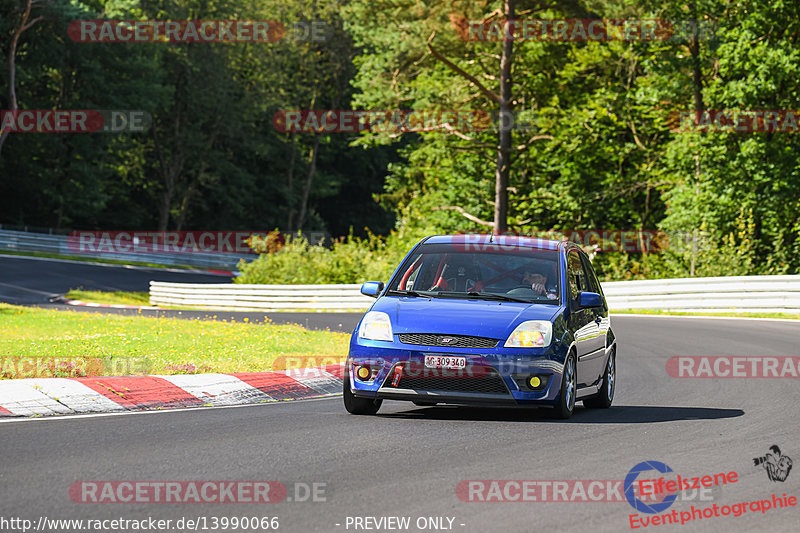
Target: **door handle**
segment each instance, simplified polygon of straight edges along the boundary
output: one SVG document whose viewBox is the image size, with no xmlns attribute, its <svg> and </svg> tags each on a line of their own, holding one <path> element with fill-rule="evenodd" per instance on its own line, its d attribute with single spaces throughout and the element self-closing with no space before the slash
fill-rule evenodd
<svg viewBox="0 0 800 533">
<path fill-rule="evenodd" d="M 601 317 L 597 317 L 594 321 L 599 325 L 602 321 L 602 318 Z"/>
</svg>

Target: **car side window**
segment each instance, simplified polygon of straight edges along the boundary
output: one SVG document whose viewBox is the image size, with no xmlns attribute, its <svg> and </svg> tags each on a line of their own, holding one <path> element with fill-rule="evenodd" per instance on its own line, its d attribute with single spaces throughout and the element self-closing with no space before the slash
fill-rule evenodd
<svg viewBox="0 0 800 533">
<path fill-rule="evenodd" d="M 597 293 L 602 295 L 602 291 L 600 285 L 590 261 L 587 256 L 581 256 L 583 264 L 584 276 L 586 280 L 586 287 L 584 290 Z"/>
<path fill-rule="evenodd" d="M 586 282 L 582 264 L 577 251 L 569 251 L 568 258 L 568 278 L 570 297 L 572 301 L 577 301 L 580 292 L 585 290 Z"/>
</svg>

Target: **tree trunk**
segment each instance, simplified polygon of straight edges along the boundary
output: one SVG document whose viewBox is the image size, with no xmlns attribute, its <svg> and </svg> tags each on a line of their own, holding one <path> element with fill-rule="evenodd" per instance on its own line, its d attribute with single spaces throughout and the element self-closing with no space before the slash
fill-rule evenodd
<svg viewBox="0 0 800 533">
<path fill-rule="evenodd" d="M 293 232 L 294 214 L 294 205 L 293 190 L 294 172 L 296 156 L 297 136 L 296 132 L 291 132 L 291 138 L 292 142 L 289 169 L 287 179 L 287 195 L 286 199 L 287 203 L 287 224 L 286 231 L 291 234 Z"/>
<path fill-rule="evenodd" d="M 695 22 L 692 36 L 689 45 L 692 62 L 693 102 L 694 107 L 695 125 L 704 111 L 704 105 L 702 93 L 702 76 L 700 56 L 699 31 L 697 24 L 697 16 L 696 5 L 693 1 L 690 5 L 690 15 Z M 695 227 L 692 232 L 692 249 L 690 267 L 690 277 L 694 277 L 696 270 L 696 258 L 698 251 L 698 231 Z M 701 175 L 701 169 L 699 152 L 695 152 L 695 203 L 699 195 L 699 186 Z M 697 213 L 698 218 L 695 222 L 699 222 L 699 213 Z"/>
<path fill-rule="evenodd" d="M 191 182 L 186 189 L 183 196 L 175 229 L 180 232 L 183 228 L 186 218 L 188 211 L 191 198 L 194 192 L 195 182 Z"/>
<path fill-rule="evenodd" d="M 700 53 L 699 28 L 695 26 L 690 43 L 690 52 L 692 59 L 693 100 L 695 113 L 702 113 L 704 110 L 704 105 L 702 93 L 702 75 Z M 696 8 L 693 2 L 691 8 L 692 16 L 696 18 Z"/>
<path fill-rule="evenodd" d="M 159 213 L 159 219 L 157 231 L 162 232 L 166 231 L 168 225 L 170 208 L 172 195 L 172 191 L 171 188 L 167 188 L 160 194 Z"/>
<path fill-rule="evenodd" d="M 56 219 L 55 230 L 60 231 L 63 220 L 63 216 L 64 208 L 63 196 L 59 203 L 56 213 L 57 218 Z"/>
<path fill-rule="evenodd" d="M 515 19 L 515 0 L 505 0 L 505 15 L 504 36 L 501 60 L 501 69 L 499 103 L 499 136 L 497 149 L 495 195 L 494 226 L 494 233 L 498 234 L 505 233 L 508 228 L 507 222 L 508 214 L 508 191 L 510 168 L 510 157 L 512 141 L 511 123 L 504 122 L 512 120 L 511 115 L 512 106 L 511 97 L 512 87 L 511 72 L 513 48 L 513 35 L 510 35 L 511 27 L 508 21 Z"/>
<path fill-rule="evenodd" d="M 15 58 L 18 44 L 21 34 L 43 18 L 40 16 L 28 22 L 34 0 L 27 0 L 25 9 L 18 27 L 15 31 L 10 44 L 7 60 L 9 77 L 8 86 L 8 97 L 9 99 L 8 110 L 13 113 L 17 111 L 18 105 L 15 87 L 15 81 L 16 71 Z M 4 143 L 10 132 L 6 130 L 0 133 L 0 156 L 2 153 L 2 148 Z"/>
<path fill-rule="evenodd" d="M 183 170 L 183 163 L 182 152 L 176 140 L 171 152 L 169 162 L 166 160 L 163 148 L 160 144 L 156 125 L 154 121 L 153 127 L 154 145 L 155 150 L 159 157 L 160 169 L 164 187 L 160 195 L 158 211 L 159 213 L 158 232 L 163 232 L 167 230 L 169 221 L 171 205 L 176 183 Z M 181 116 L 179 112 L 176 120 L 175 131 L 176 139 L 180 129 L 180 122 Z"/>
<path fill-rule="evenodd" d="M 203 153 L 203 158 L 193 179 L 188 183 L 182 200 L 176 227 L 176 231 L 181 231 L 185 222 L 194 190 L 198 187 L 203 175 L 209 166 L 208 159 L 211 153 L 219 131 L 219 119 L 212 129 L 213 132 L 208 141 L 205 149 Z"/>
<path fill-rule="evenodd" d="M 307 211 L 308 200 L 316 169 L 317 155 L 320 141 L 321 133 L 316 132 L 310 156 L 310 165 L 303 191 L 300 212 L 297 223 L 298 230 L 301 230 L 305 222 Z"/>
</svg>

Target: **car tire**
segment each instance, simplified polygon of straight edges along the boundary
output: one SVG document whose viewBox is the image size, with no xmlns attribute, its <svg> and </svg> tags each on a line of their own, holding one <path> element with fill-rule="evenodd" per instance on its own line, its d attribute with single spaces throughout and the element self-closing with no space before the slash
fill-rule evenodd
<svg viewBox="0 0 800 533">
<path fill-rule="evenodd" d="M 588 408 L 609 408 L 612 404 L 615 392 L 616 378 L 615 349 L 613 350 L 609 357 L 604 375 L 600 392 L 596 395 L 583 401 L 584 406 Z"/>
<path fill-rule="evenodd" d="M 570 352 L 565 360 L 559 395 L 554 410 L 555 418 L 563 419 L 567 419 L 571 417 L 574 411 L 577 386 L 576 362 L 574 353 Z"/>
<path fill-rule="evenodd" d="M 350 388 L 350 380 L 349 375 L 346 371 L 343 381 L 343 396 L 345 409 L 351 414 L 358 415 L 373 415 L 377 413 L 383 401 L 379 399 L 374 400 L 366 398 L 359 398 L 354 395 Z"/>
</svg>

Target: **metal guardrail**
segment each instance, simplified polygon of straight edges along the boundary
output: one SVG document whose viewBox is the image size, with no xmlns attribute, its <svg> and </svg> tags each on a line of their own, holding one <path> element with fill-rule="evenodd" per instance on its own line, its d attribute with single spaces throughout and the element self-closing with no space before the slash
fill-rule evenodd
<svg viewBox="0 0 800 533">
<path fill-rule="evenodd" d="M 226 270 L 236 270 L 240 259 L 251 260 L 255 259 L 257 255 L 244 255 L 229 253 L 177 252 L 125 253 L 85 252 L 77 253 L 69 247 L 66 235 L 48 234 L 6 230 L 0 230 L 0 250 L 6 250 L 20 252 L 36 252 L 70 256 L 74 256 L 165 265 L 177 265 Z"/>
<path fill-rule="evenodd" d="M 746 312 L 779 312 L 800 313 L 800 275 L 781 275 L 779 276 L 758 276 L 687 278 L 658 280 L 644 280 L 602 283 L 602 287 L 611 310 L 630 309 L 658 309 L 684 311 L 721 312 L 732 310 Z"/>
<path fill-rule="evenodd" d="M 636 309 L 653 309 L 709 312 L 744 311 L 800 313 L 800 276 L 750 276 L 609 282 L 601 284 L 611 310 Z M 204 284 L 183 284 L 152 281 L 150 285 L 150 304 L 155 305 L 187 306 L 208 309 L 266 311 L 281 311 L 302 309 L 359 311 L 368 308 L 375 299 L 361 295 L 359 284 L 302 285 Z"/>
<path fill-rule="evenodd" d="M 280 311 L 306 309 L 333 311 L 357 311 L 367 309 L 375 300 L 361 294 L 359 284 L 294 285 L 230 284 L 190 284 L 150 281 L 150 304 L 158 306 L 185 306 L 206 309 L 248 311 Z"/>
</svg>

